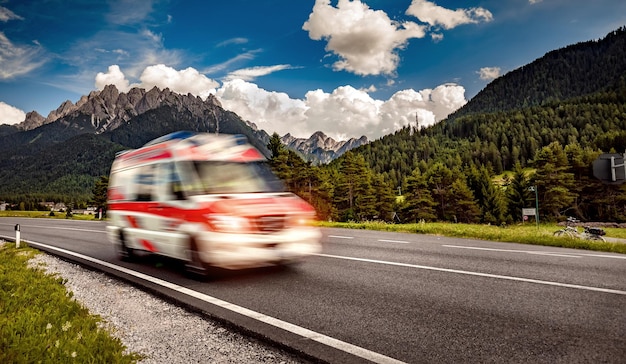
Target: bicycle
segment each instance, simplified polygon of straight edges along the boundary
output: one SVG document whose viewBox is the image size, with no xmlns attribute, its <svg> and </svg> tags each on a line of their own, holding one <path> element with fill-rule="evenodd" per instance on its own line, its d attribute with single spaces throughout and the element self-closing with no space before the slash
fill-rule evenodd
<svg viewBox="0 0 626 364">
<path fill-rule="evenodd" d="M 556 236 L 567 236 L 571 238 L 579 238 L 581 237 L 576 227 L 572 226 L 570 226 L 578 222 L 578 220 L 577 219 L 572 217 L 568 217 L 566 221 L 566 226 L 563 228 L 554 232 L 553 235 Z"/>
<path fill-rule="evenodd" d="M 586 240 L 595 240 L 604 242 L 606 241 L 602 236 L 606 234 L 604 230 L 600 228 L 596 228 L 587 226 L 584 227 L 584 231 L 580 237 Z"/>
</svg>

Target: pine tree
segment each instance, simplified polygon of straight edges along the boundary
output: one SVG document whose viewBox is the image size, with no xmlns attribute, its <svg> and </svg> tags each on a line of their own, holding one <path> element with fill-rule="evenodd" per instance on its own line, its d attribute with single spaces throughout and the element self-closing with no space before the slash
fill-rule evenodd
<svg viewBox="0 0 626 364">
<path fill-rule="evenodd" d="M 520 163 L 518 161 L 515 165 L 511 182 L 506 187 L 506 197 L 509 216 L 510 214 L 515 221 L 523 221 L 522 209 L 530 206 L 534 206 L 533 196 L 531 196 L 531 192 L 529 189 L 529 183 L 525 173 Z"/>
<path fill-rule="evenodd" d="M 472 192 L 465 182 L 464 178 L 459 178 L 454 181 L 450 187 L 451 192 L 450 207 L 450 212 L 455 222 L 472 223 L 478 222 L 480 218 L 480 210 L 475 200 Z"/>
<path fill-rule="evenodd" d="M 107 203 L 107 192 L 109 180 L 109 176 L 102 176 L 96 181 L 92 191 L 93 196 L 90 201 L 91 204 L 95 206 L 98 210 L 102 209 L 105 212 L 108 206 Z"/>
<path fill-rule="evenodd" d="M 426 171 L 425 176 L 429 188 L 436 204 L 436 210 L 438 219 L 443 220 L 453 220 L 454 211 L 451 211 L 451 205 L 450 207 L 453 192 L 451 188 L 453 183 L 458 177 L 453 174 L 452 170 L 451 170 L 441 162 L 437 162 L 430 168 Z"/>
<path fill-rule="evenodd" d="M 558 218 L 565 212 L 570 209 L 572 204 L 578 195 L 571 190 L 574 186 L 574 175 L 568 171 L 570 167 L 564 150 L 559 142 L 554 142 L 540 149 L 534 160 L 534 164 L 537 169 L 534 176 L 535 185 L 538 190 L 540 210 L 548 218 Z"/>
<path fill-rule="evenodd" d="M 396 198 L 392 188 L 384 179 L 382 175 L 376 174 L 372 180 L 372 186 L 374 191 L 375 199 L 374 205 L 376 213 L 377 219 L 387 221 L 391 221 L 393 217 L 393 209 Z"/>
<path fill-rule="evenodd" d="M 404 218 L 409 221 L 416 222 L 421 220 L 430 221 L 436 220 L 437 216 L 435 211 L 435 207 L 438 204 L 434 201 L 425 177 L 417 167 L 407 179 L 406 184 L 405 201 Z"/>
</svg>

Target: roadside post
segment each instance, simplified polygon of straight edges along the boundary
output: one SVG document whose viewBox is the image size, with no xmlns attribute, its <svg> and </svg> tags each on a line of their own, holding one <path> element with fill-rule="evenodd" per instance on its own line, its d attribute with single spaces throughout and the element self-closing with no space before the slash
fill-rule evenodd
<svg viewBox="0 0 626 364">
<path fill-rule="evenodd" d="M 15 225 L 15 230 L 16 238 L 15 240 L 16 244 L 16 248 L 19 248 L 20 246 L 20 225 L 18 224 Z"/>
<path fill-rule="evenodd" d="M 534 208 L 536 224 L 537 228 L 539 227 L 539 212 L 538 193 L 538 189 L 536 185 L 528 187 L 528 190 L 535 193 L 535 210 Z"/>
</svg>

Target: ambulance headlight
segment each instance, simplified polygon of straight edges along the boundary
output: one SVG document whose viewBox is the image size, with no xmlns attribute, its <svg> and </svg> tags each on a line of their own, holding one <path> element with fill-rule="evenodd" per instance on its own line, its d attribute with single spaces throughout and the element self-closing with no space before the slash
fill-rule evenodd
<svg viewBox="0 0 626 364">
<path fill-rule="evenodd" d="M 250 227 L 250 223 L 248 219 L 243 217 L 227 215 L 222 215 L 210 214 L 205 216 L 207 217 L 209 225 L 211 226 L 214 231 L 228 233 L 239 233 L 249 231 Z"/>
<path fill-rule="evenodd" d="M 290 220 L 290 225 L 300 227 L 305 226 L 314 226 L 316 222 L 315 217 L 314 215 L 304 214 L 297 214 L 293 216 L 292 216 Z"/>
</svg>

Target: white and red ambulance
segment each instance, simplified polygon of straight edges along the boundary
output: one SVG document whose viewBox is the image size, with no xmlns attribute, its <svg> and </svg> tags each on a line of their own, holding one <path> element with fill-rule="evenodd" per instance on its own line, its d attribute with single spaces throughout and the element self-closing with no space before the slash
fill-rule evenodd
<svg viewBox="0 0 626 364">
<path fill-rule="evenodd" d="M 245 136 L 182 132 L 177 132 L 159 138 L 138 149 L 119 153 L 113 163 L 109 181 L 107 234 L 122 259 L 131 260 L 138 251 L 160 254 L 184 261 L 186 270 L 196 275 L 206 275 L 212 267 L 235 269 L 290 263 L 321 250 L 319 227 L 314 227 L 315 212 L 311 205 L 292 193 L 284 192 L 281 182 L 273 175 L 260 152 L 248 143 Z"/>
</svg>

